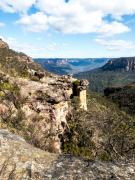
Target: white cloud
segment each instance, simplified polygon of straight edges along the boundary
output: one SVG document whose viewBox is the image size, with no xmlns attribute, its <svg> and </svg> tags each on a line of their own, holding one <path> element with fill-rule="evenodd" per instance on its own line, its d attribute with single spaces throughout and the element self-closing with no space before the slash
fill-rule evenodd
<svg viewBox="0 0 135 180">
<path fill-rule="evenodd" d="M 119 22 L 118 19 L 122 21 L 122 16 L 127 14 L 131 14 L 135 13 L 135 2 L 132 1 L 134 0 L 116 0 L 112 1 L 104 0 L 71 0 L 67 3 L 66 4 L 64 0 L 37 0 L 35 6 L 36 7 L 37 7 L 40 12 L 34 14 L 29 16 L 25 16 L 20 19 L 19 23 L 25 26 L 26 25 L 27 30 L 38 32 L 51 28 L 57 31 L 68 34 L 85 33 L 96 33 L 101 34 L 105 36 L 110 36 L 130 31 L 129 27 L 128 27 L 122 23 L 124 22 Z M 112 22 L 108 22 L 104 20 L 107 15 L 112 15 L 112 17 L 116 19 Z M 128 2 L 130 1 L 131 3 Z M 121 5 L 122 2 L 122 7 Z"/>
<path fill-rule="evenodd" d="M 16 23 L 23 25 L 28 31 L 39 32 L 49 30 L 47 29 L 51 28 L 59 32 L 61 32 L 67 34 L 87 33 L 96 33 L 101 34 L 105 36 L 110 36 L 130 31 L 130 29 L 125 25 L 119 22 L 115 21 L 111 23 L 104 22 L 102 19 L 103 14 L 99 11 L 95 11 L 97 12 L 92 12 L 88 14 L 85 12 L 79 16 L 54 16 L 50 15 L 49 17 L 45 14 L 43 12 L 39 12 L 31 15 L 25 15 Z"/>
<path fill-rule="evenodd" d="M 135 12 L 135 1 L 133 0 L 104 0 L 76 0 L 74 0 L 79 2 L 84 6 L 85 6 L 86 9 L 91 10 L 99 10 L 99 9 L 105 14 L 109 14 L 113 16 L 113 17 L 117 19 L 117 18 L 121 16 L 126 15 L 134 14 Z"/>
<path fill-rule="evenodd" d="M 38 13 L 30 15 L 31 16 L 26 15 L 22 16 L 22 18 L 15 23 L 20 24 L 24 26 L 28 31 L 39 32 L 44 31 L 48 29 L 48 20 L 46 15 L 41 12 L 38 12 Z"/>
<path fill-rule="evenodd" d="M 132 41 L 118 40 L 113 40 L 99 39 L 94 40 L 99 44 L 103 46 L 108 50 L 115 51 L 119 51 L 132 50 L 134 49 L 135 51 L 135 43 L 131 42 Z"/>
<path fill-rule="evenodd" d="M 75 0 L 71 0 L 67 3 L 63 0 L 0 0 L 0 9 L 7 12 L 22 12 L 26 14 L 21 16 L 20 20 L 16 21 L 30 31 L 39 32 L 48 30 L 50 28 L 60 32 L 68 34 L 85 33 L 96 33 L 101 34 L 105 36 L 111 36 L 122 33 L 130 31 L 129 27 L 124 24 L 122 20 L 124 15 L 131 15 L 135 13 L 135 1 L 133 0 Z M 32 6 L 34 5 L 38 12 L 34 14 L 28 15 L 26 13 Z M 112 22 L 108 22 L 104 19 L 109 15 L 113 18 Z"/>
<path fill-rule="evenodd" d="M 102 22 L 102 14 L 99 10 L 98 12 L 92 12 L 88 14 L 85 13 L 87 12 L 82 12 L 84 13 L 78 16 L 78 14 L 73 16 L 61 16 L 63 17 L 57 16 L 51 16 L 48 18 L 50 26 L 54 28 L 55 30 L 68 34 L 85 33 L 87 33 L 96 32 L 99 27 L 101 26 Z"/>
<path fill-rule="evenodd" d="M 29 8 L 33 5 L 35 4 L 36 0 L 0 0 L 0 9 L 6 12 L 14 13 L 15 12 L 21 12 L 26 13 Z"/>
<path fill-rule="evenodd" d="M 133 0 L 112 0 L 114 1 L 106 0 L 71 0 L 67 3 L 64 2 L 64 0 L 37 0 L 36 6 L 42 11 L 46 12 L 47 13 L 53 13 L 55 14 L 60 13 L 60 14 L 77 11 L 81 9 L 83 9 L 88 12 L 95 11 L 101 11 L 105 14 L 111 14 L 115 17 L 132 14 L 135 13 L 135 1 Z M 49 11 L 52 10 L 51 12 Z"/>
<path fill-rule="evenodd" d="M 79 10 L 83 9 L 88 12 L 93 11 L 101 11 L 105 14 L 110 14 L 117 18 L 119 16 L 127 15 L 135 13 L 135 1 L 133 0 L 112 0 L 114 1 L 108 0 L 69 0 L 68 4 L 67 2 L 66 4 L 64 0 L 19 0 L 0 0 L 0 9 L 7 12 L 16 12 L 20 11 L 21 12 L 26 11 L 33 5 L 34 5 L 41 11 L 51 14 L 62 14 L 75 13 Z"/>
<path fill-rule="evenodd" d="M 102 24 L 100 29 L 98 29 L 98 31 L 96 32 L 98 32 L 105 36 L 111 36 L 116 34 L 120 34 L 125 32 L 129 32 L 130 30 L 130 28 L 123 24 L 119 22 L 115 21 L 113 21 L 113 22 L 109 24 L 109 23 Z"/>
</svg>

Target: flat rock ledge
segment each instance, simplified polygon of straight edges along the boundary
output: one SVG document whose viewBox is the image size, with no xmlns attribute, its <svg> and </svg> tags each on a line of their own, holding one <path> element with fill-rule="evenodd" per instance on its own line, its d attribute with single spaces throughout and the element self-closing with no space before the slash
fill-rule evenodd
<svg viewBox="0 0 135 180">
<path fill-rule="evenodd" d="M 73 157 L 70 155 L 59 155 L 51 153 L 46 152 L 36 148 L 26 143 L 25 140 L 18 136 L 13 134 L 8 131 L 4 129 L 0 129 L 0 179 L 5 180 L 44 180 L 99 180 L 128 180 L 135 180 L 135 163 L 121 164 L 116 164 L 111 162 L 91 161 L 86 161 L 79 158 Z"/>
</svg>

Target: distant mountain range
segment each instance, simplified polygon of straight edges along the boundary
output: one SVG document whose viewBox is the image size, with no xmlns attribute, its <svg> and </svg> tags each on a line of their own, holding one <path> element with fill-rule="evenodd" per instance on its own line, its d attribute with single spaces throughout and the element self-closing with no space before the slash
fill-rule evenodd
<svg viewBox="0 0 135 180">
<path fill-rule="evenodd" d="M 82 58 L 84 59 L 76 58 L 58 58 L 47 58 L 49 59 L 43 58 L 37 58 L 39 59 L 34 59 L 34 61 L 40 64 L 45 69 L 51 72 L 62 75 L 67 74 L 73 74 L 88 71 L 92 69 L 100 67 L 104 65 L 109 59 L 107 58 Z"/>
<path fill-rule="evenodd" d="M 127 71 L 125 72 L 130 72 L 135 71 L 135 57 L 123 57 L 121 58 L 117 58 L 109 60 L 101 69 L 105 71 L 107 70 L 112 71 L 123 72 Z"/>
<path fill-rule="evenodd" d="M 106 64 L 99 68 L 85 72 L 79 73 L 74 76 L 81 79 L 88 79 L 88 80 L 90 83 L 90 89 L 94 91 L 101 92 L 103 92 L 104 88 L 113 86 L 117 86 L 126 85 L 130 83 L 135 82 L 135 57 L 121 57 L 123 58 L 118 58 L 110 59 Z"/>
</svg>

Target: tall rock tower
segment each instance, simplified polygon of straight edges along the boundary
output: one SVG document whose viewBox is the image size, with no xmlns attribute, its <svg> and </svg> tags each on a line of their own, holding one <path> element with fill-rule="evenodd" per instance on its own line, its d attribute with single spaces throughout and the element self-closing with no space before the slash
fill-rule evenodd
<svg viewBox="0 0 135 180">
<path fill-rule="evenodd" d="M 84 109 L 86 112 L 87 110 L 87 100 L 86 91 L 89 84 L 90 83 L 86 80 L 77 80 L 73 82 L 73 94 L 74 96 L 78 96 L 79 100 L 79 108 Z"/>
</svg>

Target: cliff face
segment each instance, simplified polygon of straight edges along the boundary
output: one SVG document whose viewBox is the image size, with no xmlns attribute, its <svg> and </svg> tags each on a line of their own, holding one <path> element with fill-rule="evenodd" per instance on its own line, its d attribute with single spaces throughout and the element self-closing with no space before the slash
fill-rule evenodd
<svg viewBox="0 0 135 180">
<path fill-rule="evenodd" d="M 102 70 L 115 71 L 120 71 L 125 72 L 123 71 L 131 72 L 135 70 L 135 57 L 127 57 L 123 58 L 118 58 L 110 60 L 109 60 L 107 64 L 102 67 Z"/>
<path fill-rule="evenodd" d="M 31 59 L 22 53 L 17 53 L 12 51 L 6 48 L 3 52 L 3 49 L 2 52 L 4 55 L 1 61 L 0 60 L 0 65 L 4 66 L 3 58 L 8 60 L 7 66 L 8 66 L 7 72 L 12 71 L 8 74 L 5 73 L 2 68 L 0 68 L 1 72 L 0 77 L 0 118 L 2 125 L 7 124 L 8 128 L 23 136 L 30 143 L 42 149 L 57 153 L 61 153 L 61 137 L 64 132 L 68 130 L 68 125 L 66 119 L 72 108 L 71 99 L 74 95 L 73 88 L 73 82 L 77 79 L 67 76 L 57 76 L 42 70 L 38 65 L 34 64 Z M 86 92 L 83 96 L 84 99 L 82 103 L 82 96 L 79 101 L 80 105 L 80 108 L 86 109 Z M 87 88 L 87 82 L 85 85 L 82 80 L 79 86 L 80 91 Z M 23 78 L 21 73 L 19 77 L 19 70 L 24 68 L 24 74 Z M 18 64 L 17 68 L 13 61 L 14 59 Z M 10 55 L 10 58 L 7 56 Z M 0 51 L 1 54 L 1 48 Z M 80 96 L 80 94 L 77 95 Z"/>
<path fill-rule="evenodd" d="M 1 81 L 0 86 L 1 84 L 0 109 L 0 115 L 3 122 L 11 122 L 14 127 L 18 125 L 21 127 L 16 128 L 18 132 L 19 130 L 28 141 L 36 146 L 40 147 L 41 149 L 48 150 L 54 152 L 61 153 L 61 148 L 60 137 L 68 127 L 67 123 L 66 118 L 70 112 L 71 107 L 71 97 L 73 94 L 72 84 L 73 79 L 68 77 L 50 76 L 42 78 L 40 81 L 33 81 L 29 79 L 17 78 L 12 77 L 8 78 L 6 75 L 2 78 L 1 74 Z M 80 106 L 81 108 L 86 109 L 86 105 L 81 105 L 81 103 L 83 104 L 85 103 L 80 101 Z M 86 100 L 86 97 L 83 98 Z"/>
<path fill-rule="evenodd" d="M 89 179 L 93 180 L 98 179 L 121 179 L 125 180 L 130 179 L 134 179 L 135 175 L 135 163 L 129 163 L 123 164 L 107 162 L 105 163 L 97 161 L 85 161 L 80 158 L 76 158 L 68 155 L 64 156 L 65 155 L 60 156 L 56 154 L 51 154 L 33 147 L 25 142 L 26 141 L 18 136 L 12 134 L 5 130 L 1 129 L 0 132 L 0 179 L 8 180 L 9 179 L 17 180 L 19 179 L 46 180 L 54 180 L 61 179 L 65 180 L 80 179 Z"/>
<path fill-rule="evenodd" d="M 54 77 L 46 77 L 41 81 L 43 82 L 33 82 L 31 81 L 23 82 L 23 87 L 22 85 L 20 91 L 23 98 L 27 99 L 26 103 L 23 104 L 22 109 L 23 112 L 27 118 L 27 123 L 26 121 L 27 127 L 31 128 L 35 131 L 31 133 L 34 134 L 36 144 L 40 144 L 39 146 L 43 149 L 48 150 L 52 152 L 55 152 L 60 153 L 60 135 L 62 135 L 64 131 L 67 127 L 66 117 L 70 111 L 70 107 L 69 105 L 70 101 L 70 97 L 72 94 L 72 82 L 71 80 L 62 78 L 52 76 Z"/>
</svg>

